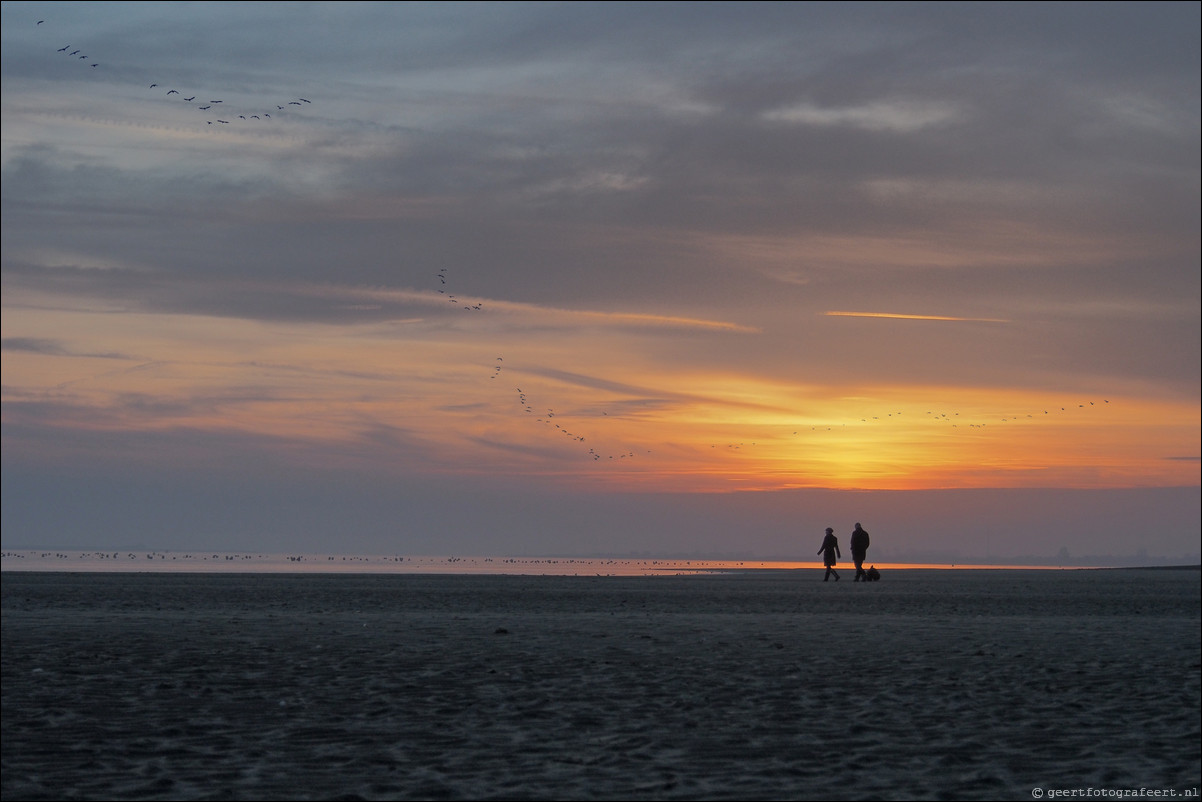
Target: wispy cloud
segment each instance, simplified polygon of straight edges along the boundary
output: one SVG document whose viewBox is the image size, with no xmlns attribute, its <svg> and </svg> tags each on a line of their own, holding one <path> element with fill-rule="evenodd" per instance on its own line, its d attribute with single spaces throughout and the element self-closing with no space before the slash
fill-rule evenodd
<svg viewBox="0 0 1202 802">
<path fill-rule="evenodd" d="M 110 352 L 96 352 L 76 351 L 67 347 L 57 340 L 45 338 L 12 337 L 0 340 L 0 350 L 36 354 L 44 356 L 83 357 L 89 358 L 116 359 L 127 360 L 136 358 L 125 354 Z"/>
<path fill-rule="evenodd" d="M 0 350 L 33 353 L 50 356 L 58 356 L 70 354 L 58 341 L 44 338 L 15 337 L 0 339 Z"/>
<path fill-rule="evenodd" d="M 1002 323 L 1009 323 L 1010 320 L 995 318 L 946 316 L 936 315 L 927 315 L 896 313 L 873 312 L 837 311 L 824 311 L 825 316 L 840 317 L 881 318 L 892 319 L 930 321 L 969 322 Z"/>
<path fill-rule="evenodd" d="M 947 103 L 920 101 L 907 102 L 894 100 L 874 102 L 857 106 L 825 107 L 810 103 L 799 104 L 767 111 L 763 116 L 765 120 L 816 126 L 844 126 L 876 131 L 912 132 L 954 121 L 960 115 L 955 107 Z"/>
</svg>

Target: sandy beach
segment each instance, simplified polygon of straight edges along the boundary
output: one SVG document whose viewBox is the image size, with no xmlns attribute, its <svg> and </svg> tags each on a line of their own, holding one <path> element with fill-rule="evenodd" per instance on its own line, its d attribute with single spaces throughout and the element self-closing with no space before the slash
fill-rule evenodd
<svg viewBox="0 0 1202 802">
<path fill-rule="evenodd" d="M 820 571 L 738 571 L 688 576 L 612 577 L 469 575 L 82 573 L 6 572 L 2 584 L 2 797 L 18 799 L 1032 799 L 1035 793 L 1197 792 L 1202 766 L 1200 571 L 1128 569 L 1077 571 L 891 571 L 878 584 L 822 583 Z"/>
</svg>

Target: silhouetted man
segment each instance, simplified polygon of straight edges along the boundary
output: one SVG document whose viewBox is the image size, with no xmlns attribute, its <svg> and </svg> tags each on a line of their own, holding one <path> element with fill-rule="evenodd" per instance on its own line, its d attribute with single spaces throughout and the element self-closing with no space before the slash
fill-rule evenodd
<svg viewBox="0 0 1202 802">
<path fill-rule="evenodd" d="M 850 547 L 852 557 L 856 570 L 855 582 L 867 581 L 867 575 L 862 565 L 866 558 L 866 553 L 870 543 L 869 533 L 857 522 L 850 538 Z"/>
</svg>

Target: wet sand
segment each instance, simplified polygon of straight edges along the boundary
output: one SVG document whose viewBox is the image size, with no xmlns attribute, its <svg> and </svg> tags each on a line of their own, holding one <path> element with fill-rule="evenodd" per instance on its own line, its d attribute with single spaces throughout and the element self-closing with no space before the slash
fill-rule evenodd
<svg viewBox="0 0 1202 802">
<path fill-rule="evenodd" d="M 1090 571 L 892 571 L 878 584 L 822 583 L 820 571 L 748 571 L 688 576 L 614 577 L 348 574 L 4 573 L 2 589 L 2 680 L 0 792 L 7 799 L 1030 799 L 1033 789 L 1197 789 L 1202 768 L 1200 571 L 1130 569 Z"/>
</svg>

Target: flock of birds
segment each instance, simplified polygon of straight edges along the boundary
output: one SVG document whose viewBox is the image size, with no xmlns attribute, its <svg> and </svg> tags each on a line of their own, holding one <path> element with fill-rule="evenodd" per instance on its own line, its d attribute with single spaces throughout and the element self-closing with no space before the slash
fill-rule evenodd
<svg viewBox="0 0 1202 802">
<path fill-rule="evenodd" d="M 524 413 L 535 417 L 536 421 L 551 430 L 557 435 L 575 443 L 582 444 L 586 442 L 586 435 L 570 430 L 554 419 L 556 415 L 554 408 L 547 408 L 544 413 L 536 414 L 534 406 L 530 403 L 525 391 L 517 386 L 516 391 L 519 404 Z M 611 460 L 622 460 L 634 457 L 636 452 L 628 449 L 618 450 L 610 448 L 603 448 L 599 451 L 596 446 L 590 445 L 583 451 L 592 461 Z M 455 296 L 447 292 L 449 275 L 447 268 L 442 268 L 436 273 L 439 284 L 437 292 L 446 296 L 451 303 L 459 303 Z M 504 366 L 504 356 L 496 356 L 488 379 L 495 380 L 501 376 Z M 460 307 L 469 311 L 483 311 L 483 303 L 465 304 Z"/>
<path fill-rule="evenodd" d="M 437 291 L 441 294 L 446 295 L 448 302 L 454 304 L 458 305 L 465 311 L 483 311 L 483 304 L 480 302 L 472 303 L 462 302 L 453 294 L 447 293 L 447 268 L 443 267 L 437 274 L 441 285 Z"/>
<path fill-rule="evenodd" d="M 547 408 L 543 414 L 535 413 L 534 408 L 530 403 L 525 392 L 520 387 L 516 389 L 519 404 L 526 415 L 537 415 L 536 422 L 553 429 L 556 435 L 563 436 L 576 443 L 586 443 L 585 436 L 569 429 L 555 420 L 556 412 L 554 408 Z M 635 451 L 624 451 L 615 453 L 610 449 L 606 449 L 606 453 L 598 452 L 594 446 L 589 446 L 584 453 L 595 462 L 603 459 L 618 460 L 634 457 Z"/>
<path fill-rule="evenodd" d="M 192 91 L 185 97 L 185 92 L 175 88 L 165 88 L 157 82 L 150 82 L 148 90 L 160 90 L 165 98 L 177 100 L 190 104 L 192 108 L 204 114 L 206 125 L 219 127 L 225 125 L 265 123 L 288 113 L 312 105 L 312 101 L 301 96 L 268 103 L 238 104 L 220 97 L 214 98 L 211 93 Z M 85 52 L 84 48 L 69 43 L 55 50 L 58 55 L 79 61 L 90 68 L 98 68 L 101 64 Z M 36 26 L 44 25 L 46 20 L 38 20 Z"/>
<path fill-rule="evenodd" d="M 237 112 L 233 111 L 234 102 L 227 105 L 226 99 L 195 91 L 186 93 L 176 88 L 166 88 L 158 82 L 150 82 L 147 89 L 161 91 L 163 98 L 177 100 L 204 114 L 206 124 L 212 126 L 264 123 L 290 112 L 312 105 L 312 101 L 302 96 L 282 101 L 240 108 Z M 556 418 L 556 411 L 548 406 L 543 414 L 537 414 L 525 391 L 515 387 L 520 408 L 550 431 L 580 446 L 585 456 L 593 461 L 630 459 L 637 453 L 632 450 L 599 449 L 593 445 L 586 445 L 586 435 L 569 428 Z M 930 422 L 949 426 L 984 429 L 989 423 L 985 421 L 971 421 L 957 413 L 928 411 L 924 417 Z M 444 267 L 437 272 L 438 292 L 450 303 L 466 311 L 483 311 L 485 305 L 479 301 L 468 302 L 448 292 L 448 270 Z M 67 44 L 56 49 L 56 53 L 91 68 L 100 67 L 100 61 L 92 58 L 83 48 Z M 1039 418 L 1041 413 L 1031 412 L 1006 416 L 992 422 L 996 424 Z M 859 424 L 873 424 L 888 418 L 899 418 L 904 414 L 900 411 L 878 416 L 859 418 Z M 810 432 L 831 431 L 847 428 L 848 422 L 809 426 Z M 726 443 L 725 448 L 733 451 L 757 445 L 759 441 Z M 489 377 L 495 380 L 501 376 L 504 359 L 499 355 Z M 1095 406 L 1094 400 L 1076 405 L 1077 410 Z M 1042 410 L 1042 416 L 1052 415 L 1055 410 Z M 1060 407 L 1058 413 L 1068 412 L 1073 407 Z M 36 26 L 43 26 L 47 20 L 38 20 Z M 795 437 L 801 431 L 795 429 L 792 433 Z"/>
<path fill-rule="evenodd" d="M 584 456 L 593 461 L 630 459 L 639 454 L 652 454 L 650 449 L 639 451 L 624 449 L 618 450 L 592 445 L 596 438 L 592 435 L 586 436 L 573 425 L 569 426 L 553 407 L 535 407 L 525 389 L 514 387 L 518 408 L 555 435 L 579 446 Z M 966 413 L 928 410 L 922 415 L 910 414 L 909 419 L 919 419 L 926 424 L 954 428 L 979 429 L 1024 421 L 1032 421 L 1051 416 L 1083 411 L 1111 404 L 1108 398 L 1026 412 L 1007 413 L 990 420 L 976 418 Z M 892 411 L 879 415 L 863 416 L 843 421 L 808 425 L 804 430 L 813 433 L 844 431 L 851 427 L 901 422 L 905 416 L 904 411 Z M 778 443 L 803 434 L 802 428 L 782 427 L 776 431 L 764 430 L 764 439 L 710 444 L 712 449 L 722 448 L 728 451 L 739 451 L 773 442 Z M 495 380 L 501 377 L 505 358 L 497 355 L 488 378 Z M 447 294 L 448 272 L 445 267 L 437 272 L 439 294 Z M 608 412 L 588 413 L 594 418 L 608 417 Z M 462 305 L 464 309 L 480 310 L 484 305 Z M 457 302 L 454 295 L 447 295 L 452 302 Z"/>
<path fill-rule="evenodd" d="M 167 567 L 148 566 L 140 560 L 177 563 L 173 570 L 194 570 L 178 563 L 239 563 L 254 565 L 256 570 L 269 570 L 283 562 L 314 565 L 316 570 L 328 570 L 329 563 L 356 563 L 374 567 L 388 566 L 400 572 L 419 571 L 454 566 L 459 569 L 489 571 L 494 566 L 503 566 L 499 572 L 506 573 L 516 570 L 558 573 L 568 566 L 576 573 L 583 571 L 601 576 L 603 571 L 628 575 L 632 572 L 655 574 L 686 572 L 690 574 L 720 568 L 740 567 L 749 564 L 741 559 L 660 559 L 637 556 L 622 558 L 465 557 L 451 556 L 349 555 L 159 552 L 102 552 L 96 551 L 62 552 L 5 550 L 0 555 L 7 562 L 29 561 L 31 568 L 40 568 L 42 561 L 72 561 L 86 565 L 93 562 L 120 562 L 126 565 L 137 560 L 141 570 L 162 570 Z M 758 567 L 769 567 L 771 563 L 759 560 Z"/>
<path fill-rule="evenodd" d="M 19 560 L 28 559 L 52 560 L 127 561 L 141 559 L 167 561 L 216 561 L 231 562 L 264 561 L 278 559 L 274 555 L 226 553 L 200 554 L 151 551 L 140 554 L 132 552 L 117 552 L 83 551 L 75 553 L 43 551 L 39 553 L 30 551 L 4 551 L 1 556 L 5 559 Z M 381 561 L 390 562 L 402 562 L 407 558 L 400 556 L 376 556 L 370 557 L 342 556 L 340 561 L 377 563 Z M 315 555 L 283 555 L 288 562 L 300 562 L 316 559 Z M 328 556 L 327 561 L 331 562 L 337 559 L 333 556 Z M 447 561 L 454 561 L 460 558 L 451 558 Z"/>
<path fill-rule="evenodd" d="M 988 421 L 971 422 L 967 416 L 962 417 L 960 412 L 939 412 L 927 410 L 922 417 L 930 422 L 946 425 L 952 428 L 962 427 L 982 429 L 989 425 Z M 1091 400 L 1078 404 L 1074 407 L 1062 406 L 1051 409 L 1045 409 L 1038 413 L 1010 413 L 1000 416 L 993 421 L 996 424 L 1038 419 L 1042 413 L 1044 416 L 1097 406 L 1097 402 Z M 892 418 L 900 419 L 905 413 L 899 411 L 880 416 L 863 417 L 858 419 L 858 423 L 870 424 Z M 811 430 L 818 431 L 824 428 L 829 431 L 834 428 L 831 426 L 812 426 Z M 1100 402 L 1105 405 L 1111 403 L 1107 398 Z M 841 426 L 848 425 L 844 422 Z"/>
</svg>

